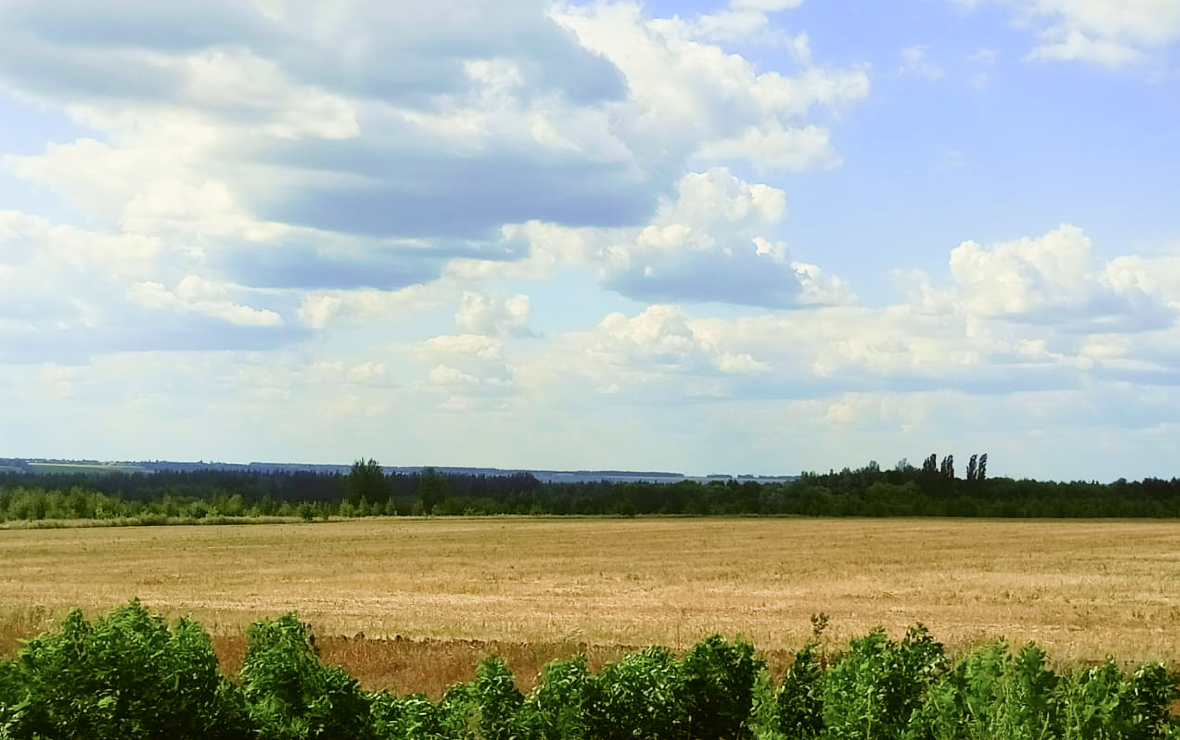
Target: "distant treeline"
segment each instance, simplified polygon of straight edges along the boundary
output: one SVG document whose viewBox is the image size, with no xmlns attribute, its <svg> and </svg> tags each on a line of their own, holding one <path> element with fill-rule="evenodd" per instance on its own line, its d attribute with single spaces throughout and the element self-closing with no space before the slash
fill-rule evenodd
<svg viewBox="0 0 1180 740">
<path fill-rule="evenodd" d="M 955 475 L 953 458 L 928 457 L 920 468 L 901 461 L 891 470 L 873 463 L 858 469 L 803 474 L 795 481 L 710 480 L 669 483 L 604 481 L 543 483 L 530 474 L 483 475 L 444 473 L 427 467 L 422 472 L 385 474 L 375 460 L 358 461 L 347 475 L 298 471 L 247 472 L 207 470 L 137 474 L 66 473 L 62 474 L 0 473 L 0 521 L 62 519 L 139 519 L 145 523 L 216 518 L 296 516 L 309 520 L 334 516 L 413 515 L 680 515 L 847 516 L 1064 517 L 1180 517 L 1180 481 L 1149 478 L 1141 481 L 1089 482 L 1048 482 L 987 477 L 985 456 L 971 459 L 964 478 Z"/>
</svg>

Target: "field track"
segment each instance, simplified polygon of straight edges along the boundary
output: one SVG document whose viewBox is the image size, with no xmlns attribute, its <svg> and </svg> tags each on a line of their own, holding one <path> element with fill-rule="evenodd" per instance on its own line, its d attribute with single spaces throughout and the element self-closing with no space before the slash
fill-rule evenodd
<svg viewBox="0 0 1180 740">
<path fill-rule="evenodd" d="M 285 525 L 0 530 L 0 651 L 11 652 L 17 638 L 41 630 L 74 604 L 93 614 L 136 597 L 168 615 L 193 614 L 232 652 L 249 622 L 294 609 L 323 636 L 404 637 L 439 652 L 449 641 L 497 640 L 549 654 L 580 645 L 638 646 L 656 643 L 684 647 L 713 632 L 744 635 L 767 652 L 796 648 L 811 632 L 810 615 L 822 612 L 831 617 L 828 639 L 838 645 L 878 624 L 897 634 L 919 620 L 954 651 L 994 637 L 1039 641 L 1057 661 L 1098 659 L 1108 654 L 1129 662 L 1159 659 L 1180 664 L 1180 523 L 1112 521 L 701 519 L 400 519 Z M 357 651 L 356 641 L 338 641 L 337 649 Z"/>
</svg>

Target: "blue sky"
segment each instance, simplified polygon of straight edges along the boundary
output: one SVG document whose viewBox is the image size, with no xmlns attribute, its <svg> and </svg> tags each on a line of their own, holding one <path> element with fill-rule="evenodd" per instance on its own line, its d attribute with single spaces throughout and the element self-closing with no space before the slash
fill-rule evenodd
<svg viewBox="0 0 1180 740">
<path fill-rule="evenodd" d="M 1180 4 L 1172 0 L 985 0 L 638 2 L 274 0 L 152 3 L 12 0 L 0 6 L 0 407 L 0 455 L 343 462 L 370 456 L 387 463 L 549 468 L 620 468 L 769 474 L 987 452 L 995 474 L 1103 480 L 1173 475 L 1180 446 L 1180 213 L 1175 173 L 1180 162 Z"/>
</svg>

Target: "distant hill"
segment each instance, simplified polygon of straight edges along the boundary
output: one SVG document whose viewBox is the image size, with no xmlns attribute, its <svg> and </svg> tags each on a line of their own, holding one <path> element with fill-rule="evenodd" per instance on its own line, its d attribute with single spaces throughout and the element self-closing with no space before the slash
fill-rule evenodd
<svg viewBox="0 0 1180 740">
<path fill-rule="evenodd" d="M 275 472 L 308 472 L 328 475 L 349 473 L 351 465 L 278 462 L 231 463 L 214 461 L 133 461 L 105 462 L 93 460 L 36 459 L 0 458 L 0 472 L 69 473 L 133 473 L 213 471 L 266 473 Z M 657 471 L 591 470 L 562 471 L 558 470 L 533 470 L 454 466 L 382 466 L 386 473 L 420 473 L 425 467 L 432 467 L 439 472 L 462 475 L 495 476 L 529 473 L 543 483 L 577 483 L 598 481 L 671 483 L 693 480 L 697 481 L 734 479 L 764 482 L 797 480 L 798 476 L 761 476 L 712 474 L 706 477 L 694 477 L 675 472 Z"/>
</svg>

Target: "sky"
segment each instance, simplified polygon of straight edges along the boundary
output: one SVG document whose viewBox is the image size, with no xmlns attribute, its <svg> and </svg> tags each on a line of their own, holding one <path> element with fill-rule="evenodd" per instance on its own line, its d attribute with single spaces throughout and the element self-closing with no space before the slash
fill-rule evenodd
<svg viewBox="0 0 1180 740">
<path fill-rule="evenodd" d="M 1180 428 L 1180 0 L 732 0 L 728 1 L 368 0 L 0 0 L 0 456 L 346 463 L 371 456 L 384 464 L 776 474 L 988 452 L 992 476 L 1101 480 L 1177 475 Z"/>
</svg>

